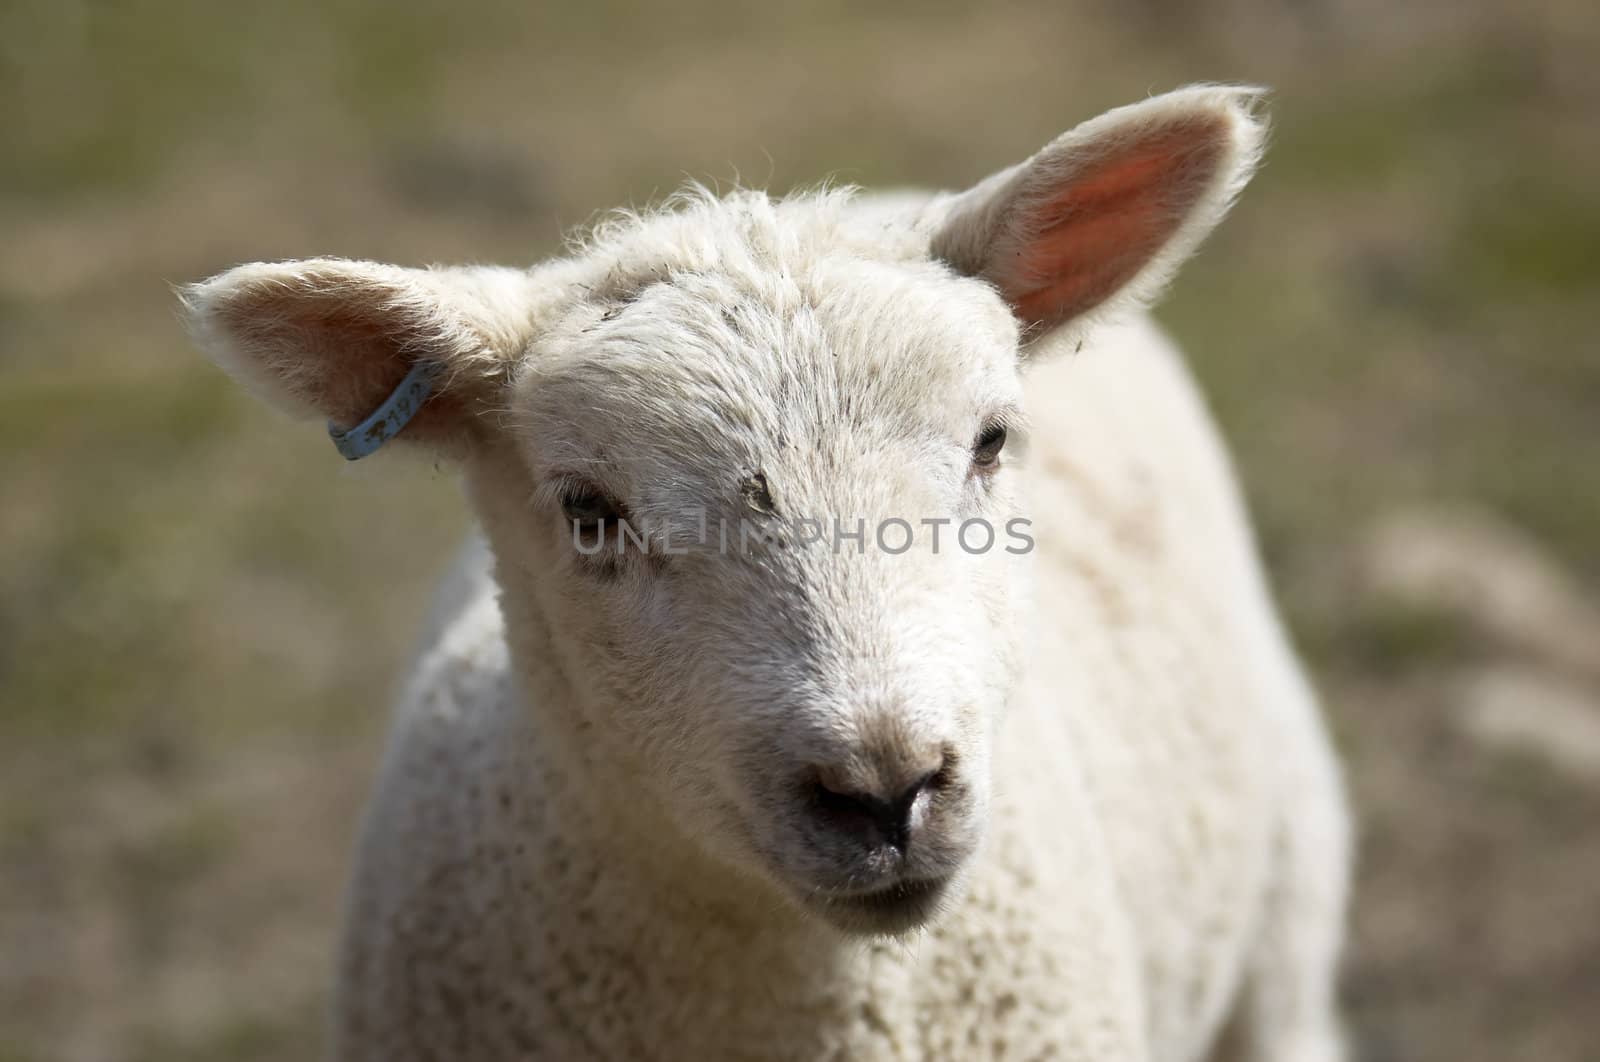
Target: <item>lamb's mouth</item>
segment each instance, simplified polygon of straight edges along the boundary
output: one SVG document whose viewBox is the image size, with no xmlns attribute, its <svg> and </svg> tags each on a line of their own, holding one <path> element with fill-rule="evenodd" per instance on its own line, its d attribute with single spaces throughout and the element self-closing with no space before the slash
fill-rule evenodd
<svg viewBox="0 0 1600 1062">
<path fill-rule="evenodd" d="M 951 877 L 896 882 L 884 888 L 861 893 L 816 893 L 810 897 L 810 907 L 839 929 L 855 934 L 879 936 L 900 934 L 922 927 L 938 912 L 949 891 Z"/>
</svg>

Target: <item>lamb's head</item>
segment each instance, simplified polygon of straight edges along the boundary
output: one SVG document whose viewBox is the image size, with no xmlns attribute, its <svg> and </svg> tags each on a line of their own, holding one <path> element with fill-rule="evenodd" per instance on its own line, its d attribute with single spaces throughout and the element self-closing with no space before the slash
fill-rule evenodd
<svg viewBox="0 0 1600 1062">
<path fill-rule="evenodd" d="M 1076 328 L 1148 297 L 1219 218 L 1253 166 L 1261 134 L 1248 91 L 1199 87 L 1106 114 L 962 195 L 874 202 L 831 191 L 774 201 L 758 194 L 687 197 L 668 211 L 608 223 L 571 256 L 527 272 L 486 268 L 413 270 L 333 259 L 240 267 L 184 293 L 194 333 L 223 365 L 276 403 L 352 425 L 377 406 L 420 361 L 440 367 L 431 396 L 400 436 L 461 458 L 493 547 L 514 650 L 564 714 L 574 772 L 604 779 L 611 818 L 640 807 L 675 824 L 674 840 L 766 882 L 836 926 L 852 932 L 901 932 L 932 918 L 981 842 L 991 787 L 990 750 L 1019 662 L 1019 568 L 1036 534 L 1019 502 L 1017 456 L 1024 430 L 1019 377 L 1043 333 Z"/>
</svg>

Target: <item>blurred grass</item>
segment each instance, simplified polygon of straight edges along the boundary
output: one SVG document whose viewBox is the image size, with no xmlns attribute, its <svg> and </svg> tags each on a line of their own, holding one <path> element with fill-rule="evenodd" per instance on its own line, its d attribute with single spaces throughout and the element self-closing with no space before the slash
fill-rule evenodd
<svg viewBox="0 0 1600 1062">
<path fill-rule="evenodd" d="M 394 259 L 532 261 L 597 209 L 659 197 L 687 175 L 783 187 L 833 174 L 860 183 L 961 185 L 1020 157 L 1080 118 L 1190 79 L 1257 81 L 1273 86 L 1274 142 L 1265 171 L 1160 311 L 1188 349 L 1233 442 L 1286 608 L 1326 687 L 1370 830 L 1351 990 L 1359 1043 L 1371 1059 L 1584 1059 L 1600 1033 L 1582 992 L 1600 989 L 1600 940 L 1548 925 L 1595 900 L 1597 798 L 1528 763 L 1485 763 L 1460 746 L 1430 676 L 1493 652 L 1453 615 L 1362 596 L 1353 578 L 1363 527 L 1395 505 L 1472 500 L 1530 531 L 1592 595 L 1600 588 L 1600 370 L 1595 307 L 1600 278 L 1600 80 L 1592 73 L 1600 11 L 1581 3 L 1389 7 L 1365 0 L 1229 0 L 1203 13 L 1172 2 L 746 6 L 689 0 L 667 9 L 625 4 L 372 3 L 13 0 L 0 20 L 0 556 L 0 1060 L 293 1059 L 315 1054 L 343 865 L 391 689 L 431 580 L 465 522 L 448 473 L 405 458 L 341 468 L 315 425 L 292 426 L 259 409 L 187 348 L 166 287 L 244 259 L 329 253 Z"/>
</svg>

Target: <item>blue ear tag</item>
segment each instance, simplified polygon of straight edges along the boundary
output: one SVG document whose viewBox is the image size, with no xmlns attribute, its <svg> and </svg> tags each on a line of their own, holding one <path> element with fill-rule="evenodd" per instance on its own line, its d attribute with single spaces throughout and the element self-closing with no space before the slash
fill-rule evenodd
<svg viewBox="0 0 1600 1062">
<path fill-rule="evenodd" d="M 336 448 L 347 460 L 354 461 L 373 453 L 395 436 L 413 419 L 431 393 L 441 366 L 435 362 L 419 360 L 405 377 L 376 410 L 357 425 L 347 430 L 341 430 L 330 421 L 328 425 L 328 432 Z"/>
</svg>

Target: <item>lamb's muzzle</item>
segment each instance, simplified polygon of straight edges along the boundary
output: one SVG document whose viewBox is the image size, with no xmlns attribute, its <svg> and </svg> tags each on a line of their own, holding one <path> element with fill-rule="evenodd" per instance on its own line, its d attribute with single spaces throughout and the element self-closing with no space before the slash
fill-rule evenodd
<svg viewBox="0 0 1600 1062">
<path fill-rule="evenodd" d="M 852 774 L 837 767 L 819 769 L 806 791 L 807 806 L 820 831 L 841 843 L 851 856 L 845 863 L 857 888 L 816 890 L 807 896 L 810 906 L 842 930 L 875 935 L 900 933 L 922 925 L 935 914 L 959 866 L 969 853 L 968 846 L 950 846 L 949 830 L 940 827 L 950 819 L 949 794 L 955 786 L 952 764 L 942 755 L 908 783 L 866 790 L 851 787 Z"/>
<path fill-rule="evenodd" d="M 771 873 L 802 906 L 847 932 L 877 935 L 899 933 L 924 925 L 938 910 L 938 901 L 977 849 L 981 834 L 980 791 L 951 744 L 910 739 L 903 724 L 874 728 L 815 763 L 802 767 L 774 805 L 757 802 L 768 809 L 751 828 L 770 837 Z M 885 740 L 885 734 L 899 734 L 899 740 Z"/>
</svg>

